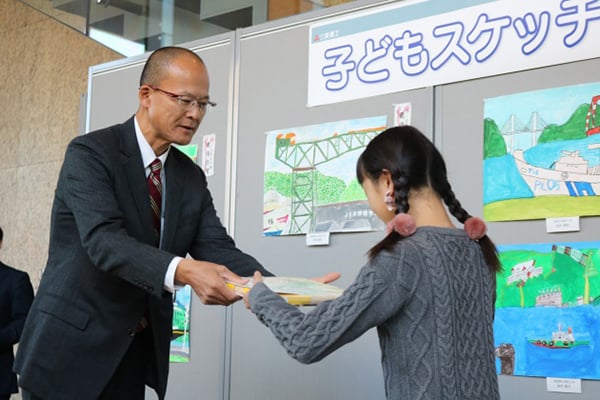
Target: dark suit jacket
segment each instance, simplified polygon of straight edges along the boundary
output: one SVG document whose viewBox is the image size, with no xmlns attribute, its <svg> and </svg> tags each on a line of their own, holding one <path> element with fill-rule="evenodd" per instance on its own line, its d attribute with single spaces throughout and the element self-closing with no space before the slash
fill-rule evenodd
<svg viewBox="0 0 600 400">
<path fill-rule="evenodd" d="M 59 177 L 52 211 L 49 258 L 17 352 L 14 369 L 20 376 L 19 385 L 45 399 L 96 399 L 108 381 L 132 340 L 131 335 L 145 311 L 149 309 L 150 325 L 154 338 L 154 368 L 148 371 L 148 383 L 163 398 L 166 390 L 172 322 L 172 295 L 163 289 L 164 277 L 169 263 L 175 255 L 185 257 L 188 253 L 195 259 L 223 264 L 242 276 L 251 275 L 254 270 L 264 270 L 257 260 L 239 251 L 217 217 L 204 173 L 188 156 L 173 147 L 165 163 L 166 189 L 165 217 L 160 250 L 153 246 L 153 226 L 145 173 L 131 117 L 126 123 L 75 138 L 68 147 Z"/>
<path fill-rule="evenodd" d="M 34 294 L 28 273 L 14 269 L 0 262 L 0 394 L 18 393 L 16 376 L 12 371 L 14 355 L 13 354 L 13 345 L 19 342 L 27 314 L 33 300 Z"/>
</svg>

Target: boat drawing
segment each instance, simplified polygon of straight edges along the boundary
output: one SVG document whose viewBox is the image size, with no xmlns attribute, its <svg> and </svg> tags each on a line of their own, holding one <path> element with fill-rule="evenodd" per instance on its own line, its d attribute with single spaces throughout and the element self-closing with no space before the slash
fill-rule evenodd
<svg viewBox="0 0 600 400">
<path fill-rule="evenodd" d="M 263 236 L 279 236 L 287 229 L 289 230 L 288 226 L 290 218 L 290 200 L 281 195 L 274 190 L 271 190 L 265 194 L 265 202 L 263 206 Z"/>
<path fill-rule="evenodd" d="M 568 349 L 572 348 L 576 346 L 585 345 L 589 345 L 589 341 L 585 340 L 575 340 L 571 326 L 565 331 L 562 330 L 560 324 L 558 324 L 558 330 L 552 333 L 551 338 L 543 338 L 529 339 L 528 341 L 533 345 L 550 349 Z"/>
<path fill-rule="evenodd" d="M 525 159 L 522 150 L 514 150 L 513 156 L 519 172 L 536 197 L 539 196 L 556 195 L 581 196 L 594 196 L 600 193 L 600 165 L 590 166 L 588 160 L 579 155 L 579 151 L 563 151 L 560 158 L 552 164 L 551 168 L 544 168 L 535 166 L 528 163 Z M 594 145 L 589 145 L 593 148 L 598 148 Z"/>
</svg>

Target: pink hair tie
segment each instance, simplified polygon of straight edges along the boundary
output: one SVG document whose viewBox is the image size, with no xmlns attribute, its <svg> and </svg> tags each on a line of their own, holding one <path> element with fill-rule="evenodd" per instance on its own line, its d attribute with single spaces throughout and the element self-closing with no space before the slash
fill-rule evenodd
<svg viewBox="0 0 600 400">
<path fill-rule="evenodd" d="M 486 235 L 487 231 L 487 227 L 484 221 L 479 218 L 475 217 L 469 217 L 464 223 L 464 229 L 469 237 L 473 240 L 478 240 L 482 238 Z"/>
<path fill-rule="evenodd" d="M 399 234 L 404 237 L 408 237 L 415 233 L 416 229 L 416 224 L 414 218 L 408 214 L 404 213 L 396 214 L 392 220 L 388 222 L 386 229 L 387 235 L 394 230 Z"/>
</svg>

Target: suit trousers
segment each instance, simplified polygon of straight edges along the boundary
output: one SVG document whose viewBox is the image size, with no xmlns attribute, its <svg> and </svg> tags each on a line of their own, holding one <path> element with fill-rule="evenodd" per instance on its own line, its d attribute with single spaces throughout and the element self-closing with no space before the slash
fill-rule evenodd
<svg viewBox="0 0 600 400">
<path fill-rule="evenodd" d="M 145 396 L 145 392 L 146 372 L 150 361 L 149 354 L 153 353 L 151 329 L 147 328 L 135 335 L 131 344 L 120 363 L 118 367 L 100 396 L 98 400 L 144 400 Z"/>
<path fill-rule="evenodd" d="M 131 344 L 113 375 L 101 394 L 98 400 L 144 400 L 145 396 L 145 389 L 146 373 L 150 359 L 148 355 L 152 353 L 152 338 L 151 329 L 147 328 L 135 335 Z M 22 396 L 22 400 L 45 400 L 25 389 L 21 388 Z M 87 398 L 84 393 L 81 398 Z"/>
<path fill-rule="evenodd" d="M 21 394 L 22 400 L 43 400 L 43 399 L 39 397 L 34 395 L 30 392 L 22 388 L 21 389 Z"/>
</svg>

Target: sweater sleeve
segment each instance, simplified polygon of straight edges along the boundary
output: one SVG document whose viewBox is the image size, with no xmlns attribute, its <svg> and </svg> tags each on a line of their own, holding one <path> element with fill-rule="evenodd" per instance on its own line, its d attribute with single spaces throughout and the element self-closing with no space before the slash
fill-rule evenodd
<svg viewBox="0 0 600 400">
<path fill-rule="evenodd" d="M 258 284 L 250 291 L 249 298 L 251 309 L 262 323 L 268 327 L 290 356 L 303 363 L 307 364 L 319 361 L 338 348 L 362 335 L 367 330 L 380 324 L 396 312 L 402 305 L 406 294 L 394 287 L 394 278 L 388 277 L 390 269 L 383 268 L 375 261 L 362 268 L 355 281 L 335 300 L 324 302 L 305 312 L 298 308 L 287 303 L 283 298 L 271 291 L 263 284 Z"/>
</svg>

